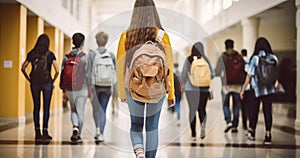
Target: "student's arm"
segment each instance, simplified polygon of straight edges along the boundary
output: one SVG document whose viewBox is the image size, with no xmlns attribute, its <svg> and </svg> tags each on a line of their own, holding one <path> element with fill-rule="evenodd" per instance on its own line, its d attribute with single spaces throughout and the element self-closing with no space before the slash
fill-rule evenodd
<svg viewBox="0 0 300 158">
<path fill-rule="evenodd" d="M 126 54 L 125 45 L 126 36 L 126 32 L 123 32 L 121 36 L 119 41 L 117 54 L 116 61 L 116 65 L 118 89 L 119 96 L 121 100 L 122 101 L 126 101 L 126 95 L 125 90 L 124 77 L 125 59 Z"/>
<path fill-rule="evenodd" d="M 26 79 L 30 82 L 30 78 L 26 71 L 26 69 L 28 66 L 30 62 L 26 60 L 25 62 L 24 60 L 24 64 L 23 62 L 21 70 Z"/>
<path fill-rule="evenodd" d="M 55 82 L 59 74 L 59 70 L 57 61 L 55 60 L 53 60 L 52 64 L 54 68 L 55 72 L 53 79 L 53 82 Z"/>
<path fill-rule="evenodd" d="M 165 50 L 167 61 L 167 65 L 170 71 L 170 79 L 169 77 L 170 83 L 170 88 L 168 94 L 168 105 L 171 106 L 169 107 L 174 106 L 175 102 L 175 97 L 174 84 L 173 67 L 173 55 L 171 46 L 168 34 L 166 32 L 162 40 L 162 44 L 165 46 Z"/>
</svg>

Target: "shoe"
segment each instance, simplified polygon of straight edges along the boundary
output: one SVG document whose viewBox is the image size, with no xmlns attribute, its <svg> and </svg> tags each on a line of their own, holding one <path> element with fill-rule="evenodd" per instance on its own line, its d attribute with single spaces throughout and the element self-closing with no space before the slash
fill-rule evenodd
<svg viewBox="0 0 300 158">
<path fill-rule="evenodd" d="M 233 127 L 231 132 L 234 133 L 238 133 L 238 129 L 234 127 L 234 129 Z"/>
<path fill-rule="evenodd" d="M 78 143 L 82 142 L 82 141 L 79 135 L 79 129 L 77 128 L 73 128 L 73 135 L 72 133 L 71 139 L 72 143 Z"/>
<path fill-rule="evenodd" d="M 47 141 L 51 141 L 52 139 L 53 138 L 49 135 L 47 130 L 43 130 L 43 134 L 42 139 Z"/>
<path fill-rule="evenodd" d="M 263 143 L 265 145 L 271 145 L 272 143 L 271 139 L 271 135 L 269 136 L 265 136 L 265 139 Z"/>
<path fill-rule="evenodd" d="M 203 139 L 205 138 L 206 134 L 205 126 L 202 126 L 201 129 L 200 134 L 200 138 Z"/>
<path fill-rule="evenodd" d="M 192 142 L 193 141 L 196 141 L 196 137 L 191 137 Z"/>
<path fill-rule="evenodd" d="M 142 151 L 138 151 L 135 153 L 136 157 L 137 158 L 145 158 L 145 156 L 144 151 L 140 150 Z"/>
<path fill-rule="evenodd" d="M 93 138 L 95 138 L 95 142 L 104 142 L 103 134 L 95 134 L 97 135 Z"/>
<path fill-rule="evenodd" d="M 227 123 L 226 127 L 224 131 L 226 134 L 232 127 L 232 123 Z"/>
<path fill-rule="evenodd" d="M 247 135 L 249 140 L 255 140 L 255 132 L 250 130 L 249 130 Z"/>
</svg>

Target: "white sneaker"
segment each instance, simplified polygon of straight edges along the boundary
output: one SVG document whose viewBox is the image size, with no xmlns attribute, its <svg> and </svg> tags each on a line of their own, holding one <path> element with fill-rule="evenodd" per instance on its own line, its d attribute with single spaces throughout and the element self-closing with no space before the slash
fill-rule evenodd
<svg viewBox="0 0 300 158">
<path fill-rule="evenodd" d="M 206 132 L 205 127 L 203 127 L 201 128 L 200 137 L 202 139 L 204 139 L 206 135 Z"/>
<path fill-rule="evenodd" d="M 103 134 L 98 134 L 94 137 L 96 142 L 104 142 L 104 139 Z"/>
<path fill-rule="evenodd" d="M 192 142 L 193 141 L 196 141 L 196 137 L 191 137 Z"/>
</svg>

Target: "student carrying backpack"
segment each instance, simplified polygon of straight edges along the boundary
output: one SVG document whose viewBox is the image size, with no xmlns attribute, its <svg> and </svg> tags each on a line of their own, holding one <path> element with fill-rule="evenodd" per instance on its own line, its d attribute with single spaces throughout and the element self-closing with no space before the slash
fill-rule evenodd
<svg viewBox="0 0 300 158">
<path fill-rule="evenodd" d="M 115 55 L 111 52 L 106 49 L 105 46 L 107 43 L 109 36 L 106 32 L 101 31 L 96 34 L 95 39 L 96 37 L 96 42 L 98 46 L 95 50 L 89 52 L 89 55 L 92 67 L 91 66 L 92 78 L 92 82 L 94 87 L 92 104 L 93 108 L 93 115 L 96 129 L 94 138 L 96 143 L 103 142 L 104 140 L 104 131 L 106 123 L 106 114 L 107 106 L 113 90 L 113 85 L 115 84 L 116 72 L 115 66 L 116 64 L 115 59 Z"/>
<path fill-rule="evenodd" d="M 206 110 L 207 102 L 210 96 L 211 88 L 211 81 L 215 74 L 212 66 L 208 58 L 205 56 L 203 43 L 197 42 L 192 46 L 191 55 L 187 57 L 183 66 L 182 75 L 181 74 L 183 84 L 185 84 L 185 91 L 188 103 L 189 109 L 189 120 L 191 131 L 191 138 L 194 142 L 196 139 L 197 132 L 196 127 L 196 113 L 198 110 L 201 131 L 200 132 L 200 138 L 203 139 L 206 135 L 206 125 L 207 115 Z"/>
<path fill-rule="evenodd" d="M 73 127 L 73 130 L 71 138 L 71 143 L 82 143 L 81 136 L 84 119 L 84 110 L 87 98 L 89 97 L 89 99 L 93 98 L 91 91 L 92 88 L 90 74 L 90 64 L 88 56 L 83 53 L 82 50 L 84 43 L 85 36 L 81 33 L 75 33 L 72 37 L 72 42 L 74 46 L 70 53 L 63 58 L 61 69 L 61 74 L 60 87 L 63 91 L 64 98 L 68 98 L 70 103 L 71 115 L 71 119 Z"/>
</svg>

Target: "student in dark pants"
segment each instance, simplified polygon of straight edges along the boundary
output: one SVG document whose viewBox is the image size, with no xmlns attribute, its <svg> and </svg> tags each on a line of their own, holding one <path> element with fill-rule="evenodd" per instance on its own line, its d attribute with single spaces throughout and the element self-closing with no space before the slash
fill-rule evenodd
<svg viewBox="0 0 300 158">
<path fill-rule="evenodd" d="M 52 96 L 53 88 L 53 82 L 57 79 L 58 75 L 58 65 L 54 53 L 49 51 L 49 45 L 50 41 L 48 36 L 45 34 L 39 35 L 39 37 L 34 47 L 27 55 L 26 61 L 22 64 L 22 72 L 27 80 L 30 82 L 30 86 L 34 105 L 33 116 L 34 120 L 35 132 L 35 141 L 47 140 L 48 141 L 53 139 L 48 133 L 48 124 L 50 112 L 50 104 Z M 39 119 L 40 121 L 40 95 L 43 91 L 43 102 L 44 100 L 43 107 L 43 124 L 42 135 L 41 133 L 40 124 Z M 30 75 L 27 74 L 26 69 L 30 62 L 32 66 Z M 55 72 L 53 79 L 51 73 L 51 68 L 53 64 Z"/>
<path fill-rule="evenodd" d="M 245 90 L 244 98 L 245 99 L 241 100 L 241 107 L 242 121 L 243 129 L 246 130 L 248 129 L 248 122 L 247 124 L 248 120 L 249 110 L 248 110 L 250 107 L 252 103 L 251 102 L 251 96 L 253 96 L 253 93 L 250 88 L 250 84 L 248 84 L 247 88 Z M 245 71 L 247 70 L 249 62 L 249 58 L 247 56 L 247 51 L 246 49 L 242 49 L 241 52 L 243 59 L 245 63 Z"/>
<path fill-rule="evenodd" d="M 200 125 L 201 129 L 200 136 L 203 140 L 206 134 L 205 131 L 207 115 L 206 114 L 206 107 L 207 101 L 210 95 L 210 86 L 201 87 L 193 85 L 189 77 L 189 75 L 191 71 L 191 65 L 194 59 L 194 57 L 199 58 L 203 58 L 207 63 L 209 67 L 210 71 L 210 78 L 212 79 L 214 76 L 214 71 L 207 57 L 205 56 L 204 51 L 204 47 L 202 43 L 198 42 L 193 45 L 191 54 L 186 60 L 183 67 L 182 74 L 182 81 L 185 85 L 185 90 L 189 107 L 189 117 L 191 132 L 191 136 L 193 141 L 197 140 L 196 139 L 196 112 L 198 112 L 199 119 L 200 121 Z"/>
<path fill-rule="evenodd" d="M 258 76 L 259 61 L 260 61 L 262 57 L 267 57 L 268 55 L 270 60 L 274 60 L 278 65 L 278 59 L 273 53 L 270 44 L 266 38 L 262 37 L 256 41 L 254 53 L 250 59 L 249 67 L 246 69 L 247 75 L 245 81 L 240 94 L 241 99 L 244 99 L 245 94 L 245 90 L 248 84 L 250 83 L 253 90 L 255 96 L 249 110 L 250 111 L 249 120 L 250 121 L 248 137 L 251 140 L 255 140 L 255 132 L 257 124 L 260 104 L 262 102 L 263 107 L 263 111 L 265 123 L 265 128 L 266 130 L 264 144 L 271 144 L 272 142 L 271 132 L 272 122 L 272 96 L 275 92 L 275 85 L 268 86 L 259 81 Z M 270 76 L 271 74 L 267 75 Z"/>
</svg>

